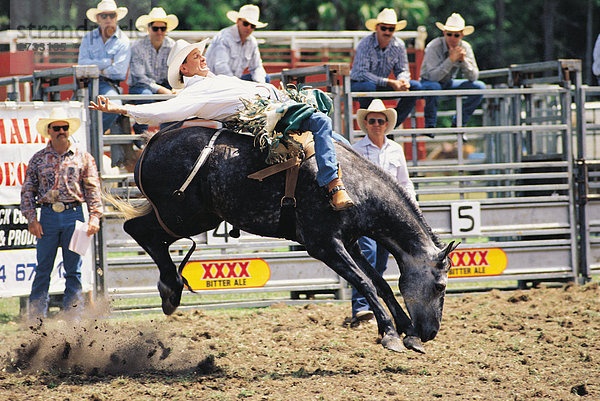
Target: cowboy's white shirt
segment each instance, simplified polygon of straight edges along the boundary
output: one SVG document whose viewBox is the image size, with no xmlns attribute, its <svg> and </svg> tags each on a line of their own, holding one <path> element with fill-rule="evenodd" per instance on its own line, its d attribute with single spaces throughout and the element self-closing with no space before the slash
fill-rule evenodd
<svg viewBox="0 0 600 401">
<path fill-rule="evenodd" d="M 196 76 L 188 78 L 184 76 L 184 89 L 174 98 L 164 101 L 138 105 L 125 105 L 124 107 L 127 111 L 127 115 L 139 123 L 157 125 L 163 122 L 180 121 L 194 117 L 210 120 L 227 121 L 234 117 L 243 107 L 242 98 L 252 100 L 258 96 L 277 100 L 281 96 L 273 85 L 242 80 L 236 77 L 221 75 L 216 75 L 209 73 L 206 77 Z"/>
</svg>

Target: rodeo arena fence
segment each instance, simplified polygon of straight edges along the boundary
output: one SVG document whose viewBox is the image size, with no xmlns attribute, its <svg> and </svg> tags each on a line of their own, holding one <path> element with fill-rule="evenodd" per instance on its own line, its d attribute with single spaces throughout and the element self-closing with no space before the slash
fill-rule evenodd
<svg viewBox="0 0 600 401">
<path fill-rule="evenodd" d="M 420 206 L 428 223 L 443 240 L 461 240 L 461 245 L 451 256 L 450 282 L 464 283 L 463 287 L 489 281 L 489 288 L 509 280 L 523 288 L 542 281 L 584 283 L 600 272 L 600 103 L 592 101 L 600 95 L 600 87 L 583 86 L 580 60 L 559 60 L 514 66 L 479 73 L 488 89 L 405 92 L 401 95 L 419 97 L 414 111 L 401 128 L 391 131 L 395 140 L 403 144 Z M 110 168 L 110 145 L 126 145 L 133 162 L 139 154 L 139 135 L 103 135 L 100 114 L 87 108 L 98 92 L 99 72 L 96 66 L 76 66 L 76 53 L 79 37 L 68 41 L 63 52 L 43 52 L 33 55 L 44 69 L 30 75 L 0 78 L 0 89 L 5 88 L 5 101 L 1 103 L 0 138 L 3 159 L 0 164 L 0 271 L 0 296 L 20 296 L 25 307 L 35 265 L 35 240 L 27 232 L 27 223 L 18 211 L 19 192 L 28 160 L 45 142 L 34 130 L 36 119 L 47 116 L 52 108 L 60 106 L 82 119 L 82 127 L 72 136 L 77 144 L 88 149 L 96 158 L 105 190 L 133 202 L 142 201 L 130 170 Z M 348 284 L 321 262 L 310 257 L 296 242 L 259 237 L 243 232 L 238 239 L 229 235 L 230 226 L 225 222 L 217 230 L 194 237 L 198 246 L 184 271 L 203 276 L 197 294 L 184 292 L 181 307 L 262 306 L 283 298 L 256 298 L 252 293 L 288 292 L 287 301 L 329 293 L 340 299 L 349 299 Z M 398 92 L 351 92 L 349 72 L 355 46 L 368 32 L 256 32 L 267 71 L 275 84 L 318 87 L 328 91 L 334 102 L 333 128 L 354 143 L 362 134 L 354 121 L 359 97 L 379 97 L 391 105 Z M 122 230 L 122 221 L 110 205 L 106 205 L 102 227 L 84 261 L 84 287 L 93 301 L 98 295 L 113 300 L 136 297 L 150 300 L 138 309 L 160 310 L 157 288 L 158 270 L 152 259 Z M 438 116 L 439 121 L 457 113 L 457 127 L 423 128 L 423 96 L 442 96 Z M 424 30 L 398 33 L 407 42 L 413 80 L 418 78 L 425 40 Z M 464 127 L 460 104 L 464 96 L 482 94 L 484 99 L 468 127 Z M 169 248 L 175 264 L 180 264 L 191 243 L 180 239 Z M 17 55 L 19 43 L 30 40 L 5 30 L 0 37 Z M 173 32 L 171 36 L 196 42 L 217 32 Z M 110 97 L 124 101 L 168 99 L 168 95 L 123 95 Z M 51 287 L 52 293 L 61 293 L 60 252 Z M 385 278 L 394 286 L 400 272 L 392 257 Z M 220 127 L 219 122 L 191 120 L 184 124 Z M 113 306 L 113 313 L 124 312 L 127 306 Z M 238 297 L 228 300 L 231 293 Z"/>
</svg>

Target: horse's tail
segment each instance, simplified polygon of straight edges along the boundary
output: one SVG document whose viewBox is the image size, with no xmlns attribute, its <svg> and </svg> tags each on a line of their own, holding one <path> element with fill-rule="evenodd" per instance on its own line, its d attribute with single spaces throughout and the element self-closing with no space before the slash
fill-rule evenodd
<svg viewBox="0 0 600 401">
<path fill-rule="evenodd" d="M 107 202 L 113 205 L 126 220 L 145 215 L 152 211 L 152 207 L 150 203 L 147 199 L 144 199 L 142 203 L 135 205 L 109 193 L 105 191 L 102 191 L 102 198 Z"/>
</svg>

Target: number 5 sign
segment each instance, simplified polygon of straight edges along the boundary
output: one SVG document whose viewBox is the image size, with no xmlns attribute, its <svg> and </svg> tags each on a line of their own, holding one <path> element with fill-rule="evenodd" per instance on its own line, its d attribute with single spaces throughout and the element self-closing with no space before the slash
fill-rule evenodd
<svg viewBox="0 0 600 401">
<path fill-rule="evenodd" d="M 481 231 L 481 221 L 480 204 L 477 202 L 457 202 L 451 204 L 451 214 L 452 234 L 453 236 L 472 235 L 480 235 Z"/>
</svg>

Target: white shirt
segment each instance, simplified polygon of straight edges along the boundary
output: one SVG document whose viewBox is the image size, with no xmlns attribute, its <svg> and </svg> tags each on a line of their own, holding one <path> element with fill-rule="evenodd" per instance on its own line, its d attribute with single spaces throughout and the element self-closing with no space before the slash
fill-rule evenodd
<svg viewBox="0 0 600 401">
<path fill-rule="evenodd" d="M 253 100 L 258 96 L 265 98 L 280 99 L 280 94 L 273 85 L 242 80 L 236 77 L 221 75 L 215 75 L 209 72 L 206 77 L 196 76 L 188 78 L 184 76 L 184 89 L 174 98 L 164 101 L 138 105 L 125 105 L 127 115 L 135 119 L 138 123 L 155 125 L 170 121 L 181 121 L 193 117 L 210 120 L 224 121 L 231 120 L 244 106 L 241 99 Z"/>
<path fill-rule="evenodd" d="M 239 78 L 243 75 L 246 68 L 248 68 L 253 80 L 257 82 L 265 82 L 266 72 L 263 66 L 256 38 L 252 35 L 248 36 L 243 44 L 242 42 L 237 25 L 233 25 L 220 31 L 212 40 L 208 48 L 206 55 L 207 64 L 211 71 L 217 74 L 231 75 Z"/>
<path fill-rule="evenodd" d="M 384 144 L 381 149 L 372 142 L 367 135 L 353 145 L 353 149 L 373 163 L 379 166 L 392 176 L 396 178 L 399 183 L 408 193 L 416 201 L 416 195 L 413 183 L 410 179 L 403 148 L 401 145 L 387 138 L 385 140 Z"/>
</svg>

